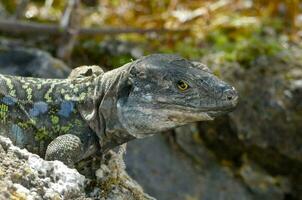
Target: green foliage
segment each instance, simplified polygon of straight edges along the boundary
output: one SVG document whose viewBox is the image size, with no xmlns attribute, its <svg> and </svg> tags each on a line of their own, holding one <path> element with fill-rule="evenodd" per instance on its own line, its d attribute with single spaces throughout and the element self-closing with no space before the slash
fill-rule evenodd
<svg viewBox="0 0 302 200">
<path fill-rule="evenodd" d="M 249 67 L 252 61 L 256 59 L 261 56 L 272 56 L 280 52 L 283 48 L 278 33 L 283 26 L 283 22 L 277 18 L 274 20 L 268 21 L 264 19 L 263 20 L 255 17 L 247 17 L 236 14 L 233 14 L 220 24 L 218 22 L 216 26 L 211 27 L 210 31 L 206 35 L 202 42 L 206 44 L 204 49 L 203 54 L 209 53 L 218 53 L 222 55 L 221 58 L 227 61 L 235 62 L 239 62 L 243 67 Z M 216 21 L 220 21 L 219 19 Z"/>
<path fill-rule="evenodd" d="M 275 37 L 263 34 L 262 32 L 256 29 L 257 30 L 253 30 L 248 34 L 241 34 L 234 37 L 222 30 L 217 30 L 210 34 L 209 33 L 208 39 L 212 46 L 214 52 L 224 52 L 224 58 L 228 61 L 233 61 L 238 62 L 244 66 L 248 66 L 252 61 L 261 56 L 272 56 L 281 51 L 282 47 L 280 41 Z"/>
<path fill-rule="evenodd" d="M 251 62 L 260 56 L 273 56 L 284 48 L 280 41 L 280 36 L 287 37 L 290 42 L 300 42 L 299 38 L 292 34 L 302 30 L 297 25 L 296 19 L 300 12 L 298 0 L 289 0 L 285 1 L 277 0 L 264 2 L 256 0 L 249 3 L 243 0 L 217 1 L 204 1 L 200 0 L 192 1 L 176 0 L 152 1 L 120 0 L 83 0 L 83 5 L 95 5 L 93 6 L 81 6 L 81 26 L 97 28 L 101 28 L 107 25 L 117 27 L 160 28 L 175 29 L 179 31 L 149 35 L 129 34 L 112 37 L 127 41 L 135 41 L 145 46 L 145 53 L 176 53 L 188 58 L 197 60 L 209 53 L 218 53 L 227 61 L 234 61 L 248 67 Z M 105 49 L 99 44 L 106 38 L 104 36 L 81 38 L 75 47 L 71 59 L 74 66 L 81 64 L 97 64 L 109 68 L 122 65 L 130 61 L 132 57 L 129 53 L 113 54 Z M 68 0 L 55 0 L 47 7 L 44 0 L 30 0 L 26 11 L 33 14 L 25 16 L 30 20 L 44 22 L 58 23 Z M 20 0 L 0 0 L 6 10 L 13 14 Z M 50 46 L 47 50 L 51 49 L 55 53 L 58 44 L 49 43 L 42 41 Z M 61 41 L 56 38 L 50 38 L 51 41 Z M 284 10 L 280 11 L 281 6 Z"/>
<path fill-rule="evenodd" d="M 127 54 L 125 55 L 118 55 L 111 57 L 108 61 L 108 65 L 111 66 L 115 67 L 115 68 L 123 65 L 131 61 L 132 58 L 131 55 Z"/>
<path fill-rule="evenodd" d="M 6 10 L 7 12 L 11 13 L 11 14 L 15 12 L 17 3 L 16 0 L 0 0 L 0 2 Z"/>
<path fill-rule="evenodd" d="M 103 67 L 107 69 L 110 69 L 118 67 L 123 65 L 131 61 L 134 58 L 128 53 L 120 53 L 112 54 L 114 53 L 108 51 L 102 46 L 100 41 L 98 40 L 94 41 L 94 40 L 85 40 L 81 42 L 75 47 L 73 54 L 74 59 L 75 58 L 77 65 L 84 65 L 95 64 Z"/>
<path fill-rule="evenodd" d="M 175 41 L 175 42 L 172 47 L 170 46 L 164 46 L 162 45 L 157 48 L 157 51 L 164 53 L 176 53 L 181 55 L 187 58 L 194 59 L 198 59 L 207 52 L 206 51 L 204 48 L 198 46 L 197 42 L 195 41 L 191 38 L 186 38 L 185 40 L 181 40 Z"/>
<path fill-rule="evenodd" d="M 262 56 L 273 56 L 275 55 L 282 50 L 282 46 L 281 46 L 279 41 L 274 38 L 266 37 L 262 37 L 258 35 L 255 35 L 247 40 L 246 42 L 239 43 L 237 44 L 237 48 L 235 49 L 236 61 L 246 66 L 246 65 L 251 64 L 249 63 L 257 58 L 257 57 Z"/>
<path fill-rule="evenodd" d="M 174 42 L 171 44 L 166 44 L 162 41 L 154 43 L 156 47 L 154 49 L 161 52 L 168 53 L 178 53 L 185 57 L 192 59 L 200 59 L 201 57 L 210 53 L 218 53 L 222 55 L 221 59 L 232 62 L 239 62 L 242 66 L 247 67 L 256 59 L 261 56 L 273 56 L 284 49 L 281 44 L 281 41 L 277 33 L 285 26 L 282 21 L 277 19 L 266 22 L 266 20 L 260 21 L 258 19 L 243 17 L 245 16 L 236 15 L 228 18 L 228 19 L 225 23 L 212 26 L 207 33 L 205 33 L 203 38 L 199 39 L 192 37 L 184 37 L 180 36 L 174 38 Z"/>
</svg>

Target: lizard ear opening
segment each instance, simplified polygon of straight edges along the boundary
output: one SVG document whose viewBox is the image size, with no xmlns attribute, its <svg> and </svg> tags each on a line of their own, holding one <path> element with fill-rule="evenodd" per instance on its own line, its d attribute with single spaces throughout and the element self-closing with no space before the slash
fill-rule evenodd
<svg viewBox="0 0 302 200">
<path fill-rule="evenodd" d="M 128 74 L 125 74 L 123 78 L 122 77 L 120 84 L 119 82 L 118 93 L 118 99 L 122 99 L 129 96 L 133 88 L 133 80 L 130 73 L 126 73 Z"/>
<path fill-rule="evenodd" d="M 132 88 L 132 83 L 128 83 L 128 81 L 126 84 L 122 86 L 120 91 L 118 95 L 119 98 L 127 97 L 129 96 L 131 92 L 133 87 Z"/>
</svg>

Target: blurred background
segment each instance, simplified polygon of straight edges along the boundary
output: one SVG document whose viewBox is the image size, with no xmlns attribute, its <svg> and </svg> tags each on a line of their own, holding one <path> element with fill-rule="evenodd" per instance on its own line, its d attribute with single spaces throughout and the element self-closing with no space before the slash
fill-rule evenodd
<svg viewBox="0 0 302 200">
<path fill-rule="evenodd" d="M 301 47 L 302 31 L 302 2 L 298 0 L 274 0 L 268 1 L 252 0 L 75 0 L 0 0 L 0 73 L 55 78 L 65 78 L 71 69 L 81 65 L 100 65 L 106 70 L 113 69 L 141 56 L 153 53 L 177 53 L 189 59 L 205 62 L 215 74 L 235 86 L 240 93 L 240 102 L 237 110 L 212 122 L 203 122 L 186 126 L 148 138 L 130 142 L 126 156 L 127 171 L 144 189 L 149 194 L 159 199 L 168 200 L 268 199 L 293 200 L 302 198 L 302 51 Z"/>
</svg>

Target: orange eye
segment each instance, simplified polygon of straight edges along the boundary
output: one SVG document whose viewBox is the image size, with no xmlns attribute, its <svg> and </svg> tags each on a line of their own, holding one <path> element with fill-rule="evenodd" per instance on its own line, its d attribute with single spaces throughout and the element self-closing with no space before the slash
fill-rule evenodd
<svg viewBox="0 0 302 200">
<path fill-rule="evenodd" d="M 181 80 L 177 82 L 177 86 L 179 90 L 184 91 L 188 89 L 189 87 L 189 86 L 185 81 Z"/>
</svg>

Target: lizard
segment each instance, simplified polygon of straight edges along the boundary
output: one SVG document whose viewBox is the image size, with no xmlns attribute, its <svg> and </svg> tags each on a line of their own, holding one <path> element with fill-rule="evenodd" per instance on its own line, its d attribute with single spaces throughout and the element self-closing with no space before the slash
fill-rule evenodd
<svg viewBox="0 0 302 200">
<path fill-rule="evenodd" d="M 234 110 L 238 102 L 238 95 L 234 87 L 221 80 L 212 73 L 208 67 L 199 62 L 191 61 L 174 54 L 154 54 L 142 57 L 113 70 L 105 72 L 97 66 L 80 67 L 73 70 L 67 79 L 47 79 L 4 75 L 0 75 L 0 121 L 1 133 L 10 138 L 15 145 L 26 149 L 43 157 L 47 160 L 59 160 L 70 166 L 84 159 L 97 154 L 101 154 L 115 147 L 137 138 L 141 138 L 193 122 L 212 120 L 216 117 Z"/>
</svg>

